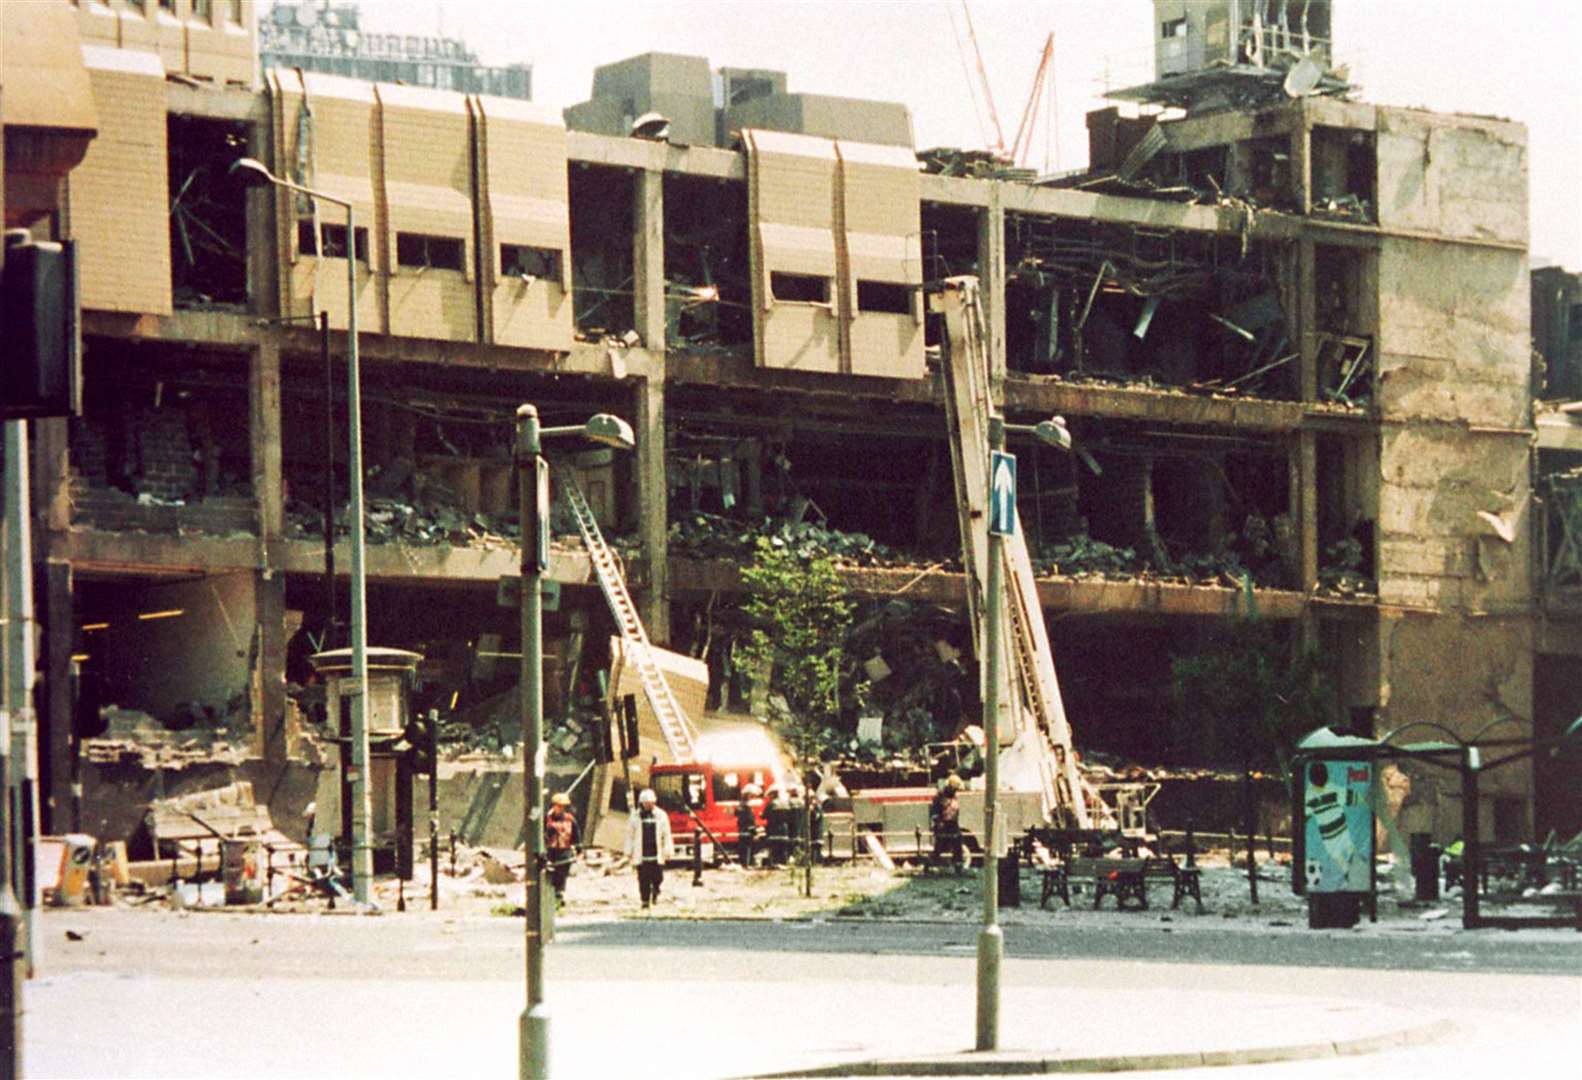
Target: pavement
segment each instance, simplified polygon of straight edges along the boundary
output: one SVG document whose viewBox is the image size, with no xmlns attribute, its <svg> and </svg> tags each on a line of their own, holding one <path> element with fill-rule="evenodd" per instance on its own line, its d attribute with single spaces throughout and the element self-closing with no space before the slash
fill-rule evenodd
<svg viewBox="0 0 1582 1080">
<path fill-rule="evenodd" d="M 1458 1049 L 1488 1018 L 1475 999 L 1532 1002 L 1577 995 L 1578 979 L 1567 976 L 1176 963 L 1121 958 L 1101 960 L 1008 958 L 1004 965 L 999 1052 L 972 1054 L 975 927 L 945 934 L 920 926 L 909 956 L 857 928 L 838 951 L 829 941 L 847 930 L 818 922 L 716 926 L 691 938 L 682 924 L 618 919 L 567 924 L 547 955 L 553 1074 L 558 1077 L 956 1076 L 1195 1069 L 1210 1066 L 1353 1059 L 1443 1044 L 1447 1057 L 1430 1074 L 1455 1076 Z M 23 1075 L 39 1077 L 401 1076 L 514 1075 L 522 994 L 520 920 L 420 914 L 401 916 L 304 916 L 94 910 L 45 913 L 46 971 L 27 985 Z M 1524 1041 L 1577 1051 L 1576 1018 L 1566 1006 L 1543 1020 Z M 1513 1037 L 1507 1026 L 1483 1033 L 1485 1051 Z"/>
</svg>

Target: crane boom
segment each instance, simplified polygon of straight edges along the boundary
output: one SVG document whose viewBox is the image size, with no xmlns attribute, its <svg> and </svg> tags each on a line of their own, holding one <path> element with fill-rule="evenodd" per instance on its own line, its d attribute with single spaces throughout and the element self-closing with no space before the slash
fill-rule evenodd
<svg viewBox="0 0 1582 1080">
<path fill-rule="evenodd" d="M 1011 783 L 1038 787 L 1046 818 L 1085 828 L 1115 822 L 1098 790 L 1079 774 L 1027 546 L 1019 524 L 1001 546 L 1007 594 L 1001 610 L 1008 624 L 1000 636 L 1011 653 L 1012 664 L 999 666 L 1004 681 L 997 698 L 1010 714 L 1011 735 L 1001 756 L 1001 775 Z M 977 278 L 968 276 L 949 278 L 935 303 L 945 316 L 946 403 L 967 582 L 968 606 L 975 644 L 980 656 L 987 636 L 984 585 L 987 579 L 988 543 L 981 524 L 987 513 L 989 430 L 992 407 Z M 984 723 L 1000 723 L 1002 732 L 1007 725 L 998 718 L 984 717 Z"/>
</svg>

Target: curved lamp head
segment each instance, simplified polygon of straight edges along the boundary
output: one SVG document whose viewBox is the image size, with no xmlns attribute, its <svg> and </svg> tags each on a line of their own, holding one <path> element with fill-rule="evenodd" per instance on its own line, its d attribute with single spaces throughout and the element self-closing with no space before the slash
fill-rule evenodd
<svg viewBox="0 0 1582 1080">
<path fill-rule="evenodd" d="M 1035 425 L 1034 430 L 1036 437 L 1047 444 L 1062 450 L 1071 450 L 1072 440 L 1070 432 L 1063 417 L 1055 416 L 1048 420 L 1042 421 Z"/>
<path fill-rule="evenodd" d="M 276 183 L 277 179 L 259 160 L 249 157 L 236 159 L 229 168 L 227 174 L 235 177 L 248 186 L 256 186 Z"/>
<path fill-rule="evenodd" d="M 635 446 L 635 438 L 631 427 L 626 421 L 614 415 L 602 413 L 590 417 L 583 428 L 583 433 L 588 439 L 624 450 L 632 450 Z"/>
</svg>

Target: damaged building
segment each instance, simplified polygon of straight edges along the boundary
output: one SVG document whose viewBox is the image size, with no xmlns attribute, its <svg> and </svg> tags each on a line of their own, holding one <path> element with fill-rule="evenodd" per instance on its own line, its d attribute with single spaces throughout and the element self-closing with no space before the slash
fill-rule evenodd
<svg viewBox="0 0 1582 1080">
<path fill-rule="evenodd" d="M 343 640 L 347 590 L 346 259 L 353 259 L 361 339 L 370 642 L 421 653 L 413 707 L 510 742 L 519 631 L 496 586 L 519 567 L 510 422 L 523 401 L 554 425 L 613 412 L 635 428 L 636 453 L 567 452 L 555 475 L 575 478 L 619 552 L 653 640 L 710 660 L 715 705 L 743 705 L 715 639 L 754 537 L 777 532 L 834 554 L 863 609 L 863 662 L 878 699 L 949 734 L 976 707 L 941 678 L 971 660 L 935 323 L 926 312 L 927 283 L 966 273 L 982 280 L 994 393 L 1012 422 L 1065 416 L 1077 454 L 1018 444 L 1022 519 L 1079 748 L 1134 761 L 1192 760 L 1196 743 L 1172 718 L 1171 661 L 1252 612 L 1327 658 L 1343 705 L 1382 732 L 1423 720 L 1469 738 L 1499 720 L 1541 737 L 1582 711 L 1581 516 L 1581 441 L 1564 402 L 1576 399 L 1577 292 L 1561 290 L 1569 344 L 1538 373 L 1532 359 L 1525 129 L 1518 123 L 1352 101 L 1328 63 L 1328 23 L 1247 28 L 1195 22 L 1203 5 L 1158 2 L 1160 80 L 1089 116 L 1090 169 L 1046 183 L 959 167 L 958 155 L 916 152 L 905 107 L 788 92 L 786 75 L 655 53 L 598 69 L 590 100 L 558 114 L 521 100 L 280 67 L 255 73 L 254 3 L 52 1 L 31 17 L 64 42 L 92 97 L 98 132 L 64 184 L 29 184 L 7 97 L 6 226 L 78 241 L 82 264 L 84 413 L 32 424 L 44 711 L 41 742 L 46 828 L 67 828 L 73 733 L 95 734 L 101 705 L 146 713 L 166 727 L 231 726 L 264 762 L 287 762 L 289 715 L 311 714 L 305 653 Z M 551 561 L 562 599 L 548 617 L 547 708 L 569 718 L 594 690 L 613 626 L 573 523 L 561 514 Z M 1483 782 L 1485 829 L 1503 841 L 1582 826 L 1563 775 L 1505 768 Z M 244 192 L 225 172 L 242 155 L 354 205 L 358 224 L 279 189 Z M 1429 776 L 1409 796 L 1410 830 L 1454 836 L 1462 820 L 1456 783 Z M 1238 43 L 1241 64 L 1215 64 L 1215 33 Z"/>
</svg>

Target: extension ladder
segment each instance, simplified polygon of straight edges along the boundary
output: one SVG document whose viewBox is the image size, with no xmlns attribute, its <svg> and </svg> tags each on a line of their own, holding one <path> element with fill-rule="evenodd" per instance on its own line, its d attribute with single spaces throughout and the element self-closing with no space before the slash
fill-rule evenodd
<svg viewBox="0 0 1582 1080">
<path fill-rule="evenodd" d="M 558 473 L 567 480 L 562 486 L 602 591 L 621 634 L 625 659 L 637 668 L 645 693 L 674 760 L 683 764 L 695 761 L 695 732 L 653 656 L 652 647 L 615 556 L 604 539 L 593 512 L 570 469 Z"/>
</svg>

